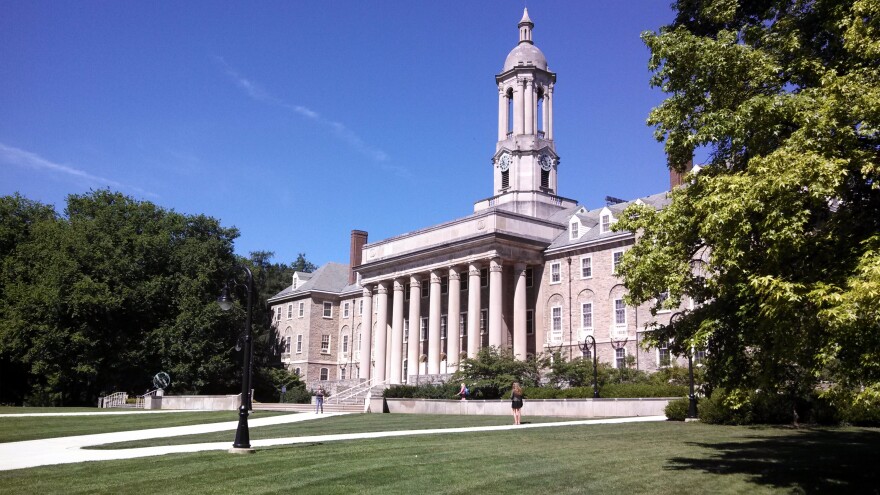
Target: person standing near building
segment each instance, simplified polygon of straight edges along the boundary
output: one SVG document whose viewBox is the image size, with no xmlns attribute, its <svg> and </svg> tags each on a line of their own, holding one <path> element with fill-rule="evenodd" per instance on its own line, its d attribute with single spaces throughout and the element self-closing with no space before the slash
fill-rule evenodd
<svg viewBox="0 0 880 495">
<path fill-rule="evenodd" d="M 460 396 L 460 400 L 465 401 L 468 394 L 468 390 L 464 382 L 462 382 L 461 385 L 460 389 L 457 395 L 458 395 Z"/>
<path fill-rule="evenodd" d="M 322 386 L 320 386 L 316 393 L 316 413 L 323 413 L 323 406 L 324 398 L 326 394 Z"/>
<path fill-rule="evenodd" d="M 521 425 L 521 409 L 523 405 L 523 393 L 521 388 L 518 383 L 514 382 L 512 388 L 511 396 L 512 404 L 512 412 L 514 419 L 514 425 Z"/>
</svg>

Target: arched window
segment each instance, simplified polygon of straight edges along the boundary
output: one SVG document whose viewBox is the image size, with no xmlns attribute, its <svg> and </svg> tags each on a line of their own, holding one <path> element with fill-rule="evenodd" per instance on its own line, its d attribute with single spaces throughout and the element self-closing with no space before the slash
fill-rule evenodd
<svg viewBox="0 0 880 495">
<path fill-rule="evenodd" d="M 509 88 L 506 93 L 507 103 L 507 133 L 509 137 L 513 133 L 514 123 L 514 107 L 513 103 L 514 99 L 513 93 L 513 89 Z"/>
<path fill-rule="evenodd" d="M 329 379 L 329 369 L 324 367 L 320 368 L 320 379 L 321 381 L 325 381 Z"/>
<path fill-rule="evenodd" d="M 539 88 L 537 95 L 537 107 L 536 116 L 537 124 L 536 129 L 541 136 L 545 133 L 544 110 L 545 97 L 544 93 L 543 88 Z"/>
</svg>

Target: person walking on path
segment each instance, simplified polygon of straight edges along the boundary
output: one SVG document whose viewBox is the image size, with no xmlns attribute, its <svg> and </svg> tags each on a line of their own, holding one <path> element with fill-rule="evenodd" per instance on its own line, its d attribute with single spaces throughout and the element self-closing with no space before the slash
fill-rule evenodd
<svg viewBox="0 0 880 495">
<path fill-rule="evenodd" d="M 465 401 L 468 394 L 468 390 L 464 382 L 461 382 L 461 387 L 458 393 L 456 394 L 460 396 L 460 400 Z"/>
<path fill-rule="evenodd" d="M 323 406 L 324 398 L 326 394 L 322 386 L 320 386 L 316 393 L 316 414 L 319 413 L 323 414 Z"/>
<path fill-rule="evenodd" d="M 521 409 L 523 405 L 523 393 L 521 388 L 518 383 L 514 382 L 512 388 L 511 396 L 512 406 L 512 412 L 514 419 L 514 425 L 521 425 Z"/>
</svg>

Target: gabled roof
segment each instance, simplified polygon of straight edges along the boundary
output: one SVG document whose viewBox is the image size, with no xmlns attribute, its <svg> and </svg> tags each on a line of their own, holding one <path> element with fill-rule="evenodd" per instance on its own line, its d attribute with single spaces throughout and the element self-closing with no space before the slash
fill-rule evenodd
<svg viewBox="0 0 880 495">
<path fill-rule="evenodd" d="M 301 271 L 299 279 L 305 281 L 295 289 L 291 285 L 272 297 L 268 299 L 268 302 L 276 302 L 280 300 L 306 295 L 315 292 L 339 294 L 348 285 L 349 269 L 349 265 L 331 262 L 324 265 L 314 272 L 308 275 L 307 279 L 301 275 L 305 275 Z"/>
<path fill-rule="evenodd" d="M 572 240 L 568 230 L 560 234 L 550 245 L 546 251 L 550 251 L 598 241 L 604 238 L 611 238 L 618 237 L 626 233 L 613 231 L 601 232 L 599 226 L 601 212 L 606 208 L 611 211 L 613 216 L 618 217 L 625 208 L 639 200 L 646 205 L 660 210 L 670 204 L 667 191 L 622 203 L 614 204 L 590 210 L 586 210 L 580 206 L 557 213 L 562 223 L 567 223 L 567 219 L 574 215 L 578 217 L 583 225 L 590 228 L 580 238 Z M 581 209 L 585 210 L 582 214 Z"/>
</svg>

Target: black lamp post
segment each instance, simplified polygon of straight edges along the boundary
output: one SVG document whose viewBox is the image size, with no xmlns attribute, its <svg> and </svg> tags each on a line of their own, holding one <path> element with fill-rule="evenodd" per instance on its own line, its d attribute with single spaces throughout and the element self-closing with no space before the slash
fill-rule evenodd
<svg viewBox="0 0 880 495">
<path fill-rule="evenodd" d="M 688 394 L 689 404 L 687 418 L 693 419 L 697 417 L 697 409 L 696 398 L 694 390 L 693 356 L 693 350 L 692 348 L 688 355 L 689 381 L 689 396 Z"/>
<path fill-rule="evenodd" d="M 584 355 L 592 349 L 593 351 L 593 398 L 599 398 L 599 394 L 597 386 L 597 355 L 595 338 L 591 335 L 587 335 L 583 343 L 579 345 Z"/>
<path fill-rule="evenodd" d="M 247 276 L 246 286 L 247 294 L 247 306 L 244 336 L 242 390 L 239 412 L 239 421 L 233 446 L 233 452 L 240 451 L 252 451 L 249 439 L 248 417 L 250 404 L 251 376 L 251 350 L 252 346 L 251 337 L 252 310 L 253 276 L 249 268 L 241 266 Z M 227 311 L 233 307 L 233 300 L 230 296 L 230 290 L 240 285 L 234 278 L 230 278 L 225 284 L 217 301 L 222 310 Z"/>
</svg>

